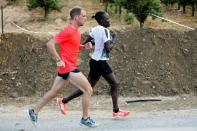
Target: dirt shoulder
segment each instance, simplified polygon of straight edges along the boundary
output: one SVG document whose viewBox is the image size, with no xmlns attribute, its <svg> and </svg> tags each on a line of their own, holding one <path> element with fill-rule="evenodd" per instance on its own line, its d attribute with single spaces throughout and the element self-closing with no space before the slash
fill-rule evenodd
<svg viewBox="0 0 197 131">
<path fill-rule="evenodd" d="M 122 109 L 130 111 L 132 115 L 138 117 L 148 115 L 161 115 L 167 113 L 165 112 L 170 112 L 174 114 L 175 115 L 180 115 L 176 113 L 176 110 L 191 114 L 197 114 L 197 96 L 191 95 L 180 95 L 182 96 L 168 97 L 119 97 L 119 107 Z M 7 99 L 1 100 L 0 113 L 0 117 L 6 118 L 13 117 L 11 118 L 24 117 L 25 114 L 26 116 L 26 111 L 28 108 L 32 108 L 38 101 L 40 97 L 20 97 L 16 99 Z M 98 118 L 100 113 L 104 113 L 106 117 L 111 117 L 112 109 L 112 105 L 111 98 L 108 96 L 101 95 L 103 96 L 93 96 L 92 98 L 90 111 L 92 115 L 99 115 L 97 116 Z M 59 110 L 59 108 L 54 98 L 48 105 L 47 105 L 42 109 L 40 113 L 40 117 L 46 118 L 53 117 L 57 117 L 61 114 Z M 82 108 L 81 107 L 81 98 L 77 98 L 72 101 L 68 104 L 67 110 L 67 114 L 73 116 L 80 116 Z M 163 101 L 155 102 L 142 102 L 129 104 L 125 104 L 126 99 L 127 100 L 138 100 L 141 99 L 160 99 Z"/>
<path fill-rule="evenodd" d="M 197 97 L 192 95 L 184 95 L 172 97 L 119 97 L 119 105 L 121 109 L 127 110 L 131 112 L 130 116 L 125 119 L 120 119 L 116 120 L 112 119 L 112 107 L 111 98 L 108 96 L 101 95 L 103 96 L 96 96 L 92 97 L 91 107 L 89 111 L 89 115 L 95 120 L 98 125 L 98 128 L 93 128 L 90 130 L 102 130 L 106 131 L 113 130 L 125 130 L 152 131 L 162 131 L 166 130 L 171 131 L 184 131 L 188 130 L 192 131 L 196 131 L 197 109 L 197 103 L 196 101 Z M 64 117 L 59 110 L 59 107 L 54 99 L 47 105 L 43 108 L 39 114 L 39 121 L 36 129 L 27 118 L 27 109 L 33 107 L 40 97 L 19 97 L 18 100 L 12 99 L 8 99 L 4 101 L 1 101 L 0 110 L 0 118 L 1 124 L 0 126 L 1 130 L 29 131 L 40 130 L 40 131 L 57 130 L 77 130 L 84 131 L 88 128 L 83 128 L 79 125 L 79 121 L 81 117 L 81 98 L 76 99 L 72 101 L 68 104 L 67 113 Z M 134 103 L 125 105 L 125 100 L 146 99 L 154 99 L 159 98 L 163 101 L 158 102 Z"/>
</svg>

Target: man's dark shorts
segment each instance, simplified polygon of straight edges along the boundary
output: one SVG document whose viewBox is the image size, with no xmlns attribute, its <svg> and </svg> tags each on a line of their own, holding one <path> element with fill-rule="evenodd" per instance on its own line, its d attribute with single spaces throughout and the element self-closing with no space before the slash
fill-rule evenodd
<svg viewBox="0 0 197 131">
<path fill-rule="evenodd" d="M 101 60 L 97 61 L 93 59 L 91 59 L 89 63 L 90 68 L 89 77 L 90 77 L 96 80 L 99 80 L 100 76 L 104 76 L 103 77 L 112 73 L 112 70 L 108 63 L 107 64 L 106 60 Z"/>
<path fill-rule="evenodd" d="M 70 72 L 61 74 L 58 72 L 58 76 L 63 78 L 65 81 L 68 77 Z M 75 69 L 72 71 L 71 72 L 77 73 L 81 71 L 79 69 Z"/>
</svg>

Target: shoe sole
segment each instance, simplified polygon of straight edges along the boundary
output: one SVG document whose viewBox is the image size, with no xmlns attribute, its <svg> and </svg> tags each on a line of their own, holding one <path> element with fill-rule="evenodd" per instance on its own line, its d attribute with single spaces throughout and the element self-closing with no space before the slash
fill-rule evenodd
<svg viewBox="0 0 197 131">
<path fill-rule="evenodd" d="M 66 115 L 66 113 L 64 114 L 61 109 L 61 106 L 58 101 L 58 97 L 56 100 L 57 100 L 57 104 L 59 105 L 59 108 L 62 114 L 65 115 Z"/>
<path fill-rule="evenodd" d="M 121 116 L 113 117 L 112 115 L 112 119 L 118 119 L 125 118 L 131 114 L 129 113 L 129 114 L 125 116 Z"/>
<path fill-rule="evenodd" d="M 95 128 L 99 125 L 95 124 L 91 126 L 85 125 L 80 123 L 80 126 L 83 127 L 91 128 Z"/>
<path fill-rule="evenodd" d="M 27 110 L 28 119 L 31 121 L 32 125 L 36 128 L 37 127 L 36 123 L 32 121 L 29 115 L 29 110 Z"/>
</svg>

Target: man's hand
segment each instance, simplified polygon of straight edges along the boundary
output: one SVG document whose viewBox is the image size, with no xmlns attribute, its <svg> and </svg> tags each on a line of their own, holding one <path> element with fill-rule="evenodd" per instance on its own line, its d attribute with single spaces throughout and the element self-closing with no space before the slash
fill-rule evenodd
<svg viewBox="0 0 197 131">
<path fill-rule="evenodd" d="M 92 47 L 92 43 L 91 42 L 87 42 L 85 45 L 86 50 L 87 49 L 91 49 Z"/>
<path fill-rule="evenodd" d="M 65 63 L 61 60 L 59 60 L 56 62 L 57 66 L 57 67 L 64 68 L 65 68 Z"/>
<path fill-rule="evenodd" d="M 115 31 L 112 36 L 112 41 L 114 44 L 117 38 L 117 33 Z"/>
</svg>

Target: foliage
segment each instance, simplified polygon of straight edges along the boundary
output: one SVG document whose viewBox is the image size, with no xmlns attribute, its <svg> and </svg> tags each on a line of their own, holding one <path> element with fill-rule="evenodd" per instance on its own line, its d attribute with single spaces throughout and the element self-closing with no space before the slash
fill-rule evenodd
<svg viewBox="0 0 197 131">
<path fill-rule="evenodd" d="M 132 15 L 128 13 L 124 15 L 124 21 L 128 24 L 134 23 L 133 22 L 135 19 L 136 18 Z"/>
<path fill-rule="evenodd" d="M 161 15 L 161 1 L 159 0 L 103 0 L 102 2 L 106 3 L 105 4 L 105 8 L 108 12 L 110 14 L 112 13 L 112 9 L 107 10 L 108 5 L 109 3 L 113 5 L 115 5 L 115 13 L 117 13 L 117 6 L 119 6 L 119 14 L 121 14 L 122 5 L 127 11 L 127 13 L 133 13 L 136 17 L 137 19 L 140 23 L 140 27 L 142 28 L 145 21 L 147 17 L 150 13 L 153 13 L 157 15 Z M 123 17 L 127 21 L 129 21 L 130 17 L 129 14 Z"/>
<path fill-rule="evenodd" d="M 161 0 L 161 3 L 165 4 L 167 7 L 167 5 L 171 5 L 176 3 L 180 0 Z"/>
<path fill-rule="evenodd" d="M 150 13 L 152 13 L 156 15 L 161 15 L 161 4 L 160 0 L 123 0 L 123 6 L 130 12 L 131 12 L 135 15 L 137 19 L 140 23 L 140 27 L 143 28 L 143 25 L 147 17 Z"/>
<path fill-rule="evenodd" d="M 45 12 L 45 16 L 43 17 L 47 18 L 48 14 L 53 10 L 61 11 L 61 10 L 63 6 L 61 4 L 61 0 L 29 0 L 28 7 L 29 10 L 35 9 L 35 8 L 39 7 L 43 8 Z"/>
</svg>

